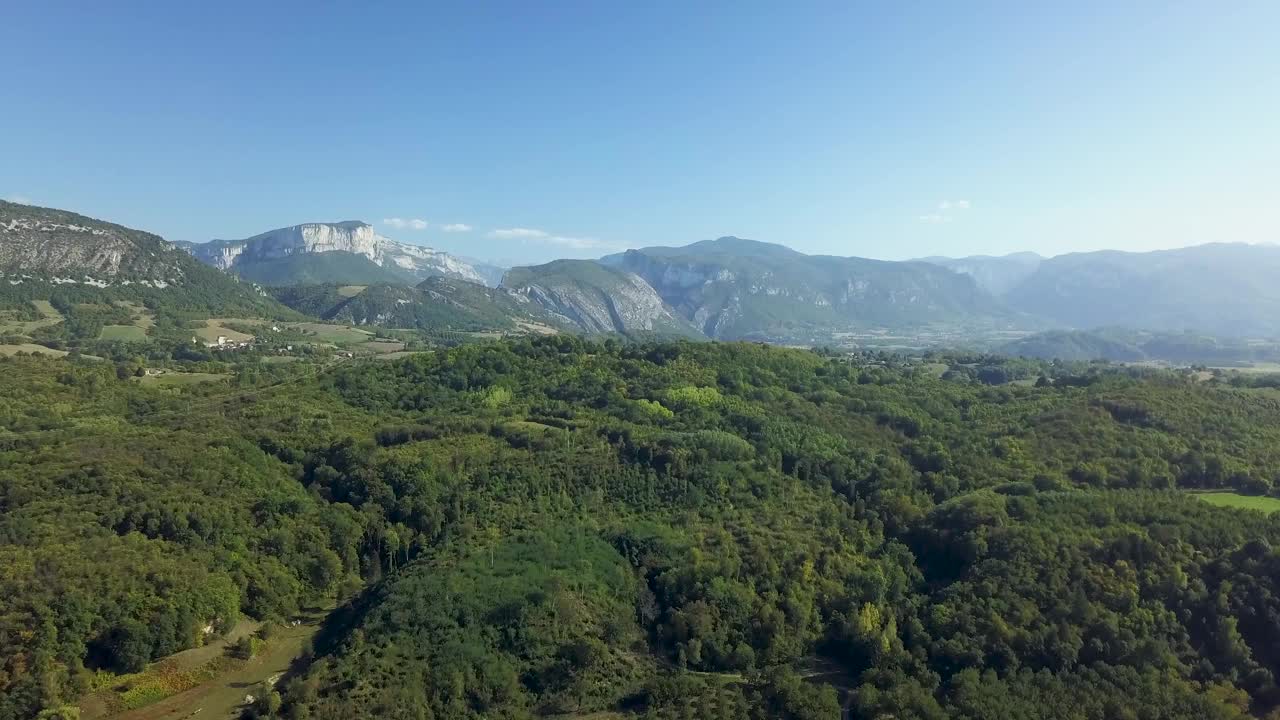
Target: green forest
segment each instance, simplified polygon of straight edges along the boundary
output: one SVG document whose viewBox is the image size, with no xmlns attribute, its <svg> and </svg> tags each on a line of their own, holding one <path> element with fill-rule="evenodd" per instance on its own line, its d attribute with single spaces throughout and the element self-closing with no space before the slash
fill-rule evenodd
<svg viewBox="0 0 1280 720">
<path fill-rule="evenodd" d="M 739 343 L 638 343 L 553 336 L 467 344 L 388 360 L 217 363 L 206 357 L 0 357 L 0 720 L 66 717 L 100 676 L 129 672 L 225 632 L 241 617 L 287 622 L 305 608 L 336 606 L 310 648 L 267 701 L 245 708 L 249 717 L 466 719 L 885 718 L 1280 718 L 1280 516 L 1204 502 L 1196 492 L 1224 489 L 1250 496 L 1280 495 L 1280 390 L 1267 381 L 1228 382 L 1175 371 L 954 356 L 850 355 Z M 229 374 L 225 382 L 164 386 L 138 381 L 146 363 Z"/>
</svg>

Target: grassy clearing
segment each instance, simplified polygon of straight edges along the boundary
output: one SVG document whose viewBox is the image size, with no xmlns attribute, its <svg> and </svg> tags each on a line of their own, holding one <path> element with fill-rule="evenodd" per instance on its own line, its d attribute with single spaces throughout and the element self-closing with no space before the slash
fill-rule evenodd
<svg viewBox="0 0 1280 720">
<path fill-rule="evenodd" d="M 516 325 L 523 330 L 530 333 L 544 335 L 556 335 L 559 331 L 555 328 L 541 323 L 530 321 L 516 321 Z"/>
<path fill-rule="evenodd" d="M 158 386 L 183 386 L 196 384 L 204 382 L 227 381 L 232 377 L 226 374 L 222 374 L 191 372 L 166 372 L 166 373 L 138 378 L 138 382 L 145 385 Z"/>
<path fill-rule="evenodd" d="M 340 287 L 337 291 L 340 296 L 350 298 L 358 295 L 365 290 L 367 286 L 359 285 L 349 285 Z"/>
<path fill-rule="evenodd" d="M 1265 496 L 1252 496 L 1229 492 L 1198 492 L 1193 494 L 1197 497 L 1212 504 L 1220 506 L 1256 510 L 1266 513 L 1280 511 L 1280 498 Z"/>
<path fill-rule="evenodd" d="M 140 304 L 126 301 L 116 301 L 115 304 L 119 307 L 129 310 L 133 313 L 133 325 L 143 329 L 148 329 L 154 326 L 154 314 L 148 309 Z"/>
<path fill-rule="evenodd" d="M 347 345 L 364 343 L 373 340 L 375 333 L 349 326 L 315 322 L 275 323 L 263 320 L 235 319 L 208 320 L 212 324 L 229 323 L 243 325 L 270 327 L 274 324 L 286 331 L 300 333 L 322 342 Z M 232 340 L 236 339 L 229 333 L 224 331 L 218 334 L 223 334 Z M 245 337 L 251 340 L 251 335 Z"/>
<path fill-rule="evenodd" d="M 104 325 L 98 339 L 103 340 L 137 342 L 142 342 L 147 340 L 146 330 L 136 325 Z"/>
<path fill-rule="evenodd" d="M 244 698 L 259 683 L 272 681 L 284 674 L 302 653 L 319 628 L 324 616 L 324 610 L 307 614 L 301 626 L 280 628 L 255 657 L 247 661 L 231 659 L 222 654 L 229 641 L 217 642 L 217 657 L 198 667 L 205 676 L 198 683 L 150 698 L 147 703 L 130 709 L 118 705 L 103 712 L 88 713 L 90 703 L 81 702 L 83 720 L 112 717 L 122 720 L 154 720 L 191 717 L 216 719 L 237 717 L 243 708 Z M 234 630 L 229 639 L 237 636 Z"/>
<path fill-rule="evenodd" d="M 207 319 L 204 327 L 195 329 L 193 333 L 203 341 L 211 343 L 217 341 L 218 336 L 225 336 L 230 342 L 244 342 L 252 340 L 254 336 L 225 327 L 222 323 L 254 323 L 259 322 L 234 319 Z"/>
<path fill-rule="evenodd" d="M 22 343 L 18 344 L 0 345 L 0 355 L 9 356 L 22 352 L 47 355 L 55 357 L 62 357 L 69 354 L 65 351 L 52 349 L 39 345 L 31 343 Z"/>
<path fill-rule="evenodd" d="M 90 693 L 83 698 L 80 704 L 82 717 L 90 720 L 144 707 L 162 699 L 193 688 L 224 673 L 243 667 L 246 663 L 228 656 L 226 652 L 230 644 L 257 631 L 261 624 L 242 618 L 226 636 L 214 639 L 205 645 L 177 653 L 150 665 L 139 673 L 119 675 L 100 670 L 90 680 Z"/>
<path fill-rule="evenodd" d="M 400 359 L 429 351 L 398 351 L 375 356 L 377 360 L 393 360 Z"/>
<path fill-rule="evenodd" d="M 314 337 L 320 341 L 338 344 L 357 344 L 369 342 L 374 336 L 371 332 L 348 326 L 335 325 L 320 323 L 295 323 L 288 327 Z"/>
<path fill-rule="evenodd" d="M 371 341 L 366 343 L 361 344 L 359 348 L 375 353 L 391 353 L 403 350 L 405 346 L 404 343 L 395 341 Z"/>
<path fill-rule="evenodd" d="M 0 316 L 0 333 L 14 333 L 26 335 L 39 328 L 63 322 L 65 318 L 47 300 L 33 300 L 32 305 L 41 316 L 38 320 L 25 321 L 4 319 Z"/>
<path fill-rule="evenodd" d="M 46 319 L 57 321 L 61 321 L 64 319 L 60 312 L 53 307 L 49 301 L 45 300 L 32 300 L 32 304 L 41 315 Z"/>
<path fill-rule="evenodd" d="M 946 363 L 926 363 L 921 366 L 924 371 L 936 378 L 941 378 L 946 373 L 949 367 Z"/>
</svg>

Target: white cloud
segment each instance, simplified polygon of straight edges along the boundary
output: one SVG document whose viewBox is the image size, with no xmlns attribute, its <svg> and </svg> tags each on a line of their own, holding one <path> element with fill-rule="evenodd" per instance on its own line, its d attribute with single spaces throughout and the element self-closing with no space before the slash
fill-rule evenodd
<svg viewBox="0 0 1280 720">
<path fill-rule="evenodd" d="M 500 229 L 496 229 L 489 233 L 490 237 L 498 239 L 541 239 L 549 237 L 551 234 L 541 230 L 516 227 L 518 228 Z"/>
<path fill-rule="evenodd" d="M 473 230 L 473 227 L 464 223 L 452 223 L 444 225 L 441 229 L 445 232 L 453 233 L 460 232 L 469 232 Z"/>
<path fill-rule="evenodd" d="M 950 216 L 936 213 L 930 213 L 932 214 L 919 215 L 919 221 L 932 224 L 938 224 L 950 222 L 952 218 Z"/>
<path fill-rule="evenodd" d="M 497 229 L 490 232 L 489 237 L 497 239 L 516 239 L 525 242 L 532 242 L 553 245 L 575 249 L 610 249 L 620 247 L 620 244 L 589 237 L 576 237 L 557 235 L 543 230 L 517 227 L 518 228 Z"/>
<path fill-rule="evenodd" d="M 28 205 L 33 205 L 34 203 L 30 198 L 23 195 L 12 195 L 4 197 L 4 200 L 17 204 Z"/>
<path fill-rule="evenodd" d="M 382 220 L 383 224 L 396 229 L 425 230 L 429 224 L 426 220 L 415 218 L 406 219 L 405 218 L 386 218 Z"/>
<path fill-rule="evenodd" d="M 971 205 L 970 201 L 966 200 L 944 200 L 938 204 L 938 209 L 942 211 L 953 210 L 966 210 L 970 209 Z"/>
</svg>

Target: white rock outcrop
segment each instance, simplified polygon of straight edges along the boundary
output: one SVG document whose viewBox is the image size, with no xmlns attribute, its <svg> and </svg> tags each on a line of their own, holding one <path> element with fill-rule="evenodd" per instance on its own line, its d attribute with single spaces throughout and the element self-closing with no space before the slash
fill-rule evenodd
<svg viewBox="0 0 1280 720">
<path fill-rule="evenodd" d="M 371 225 L 356 221 L 335 223 L 307 223 L 274 230 L 242 240 L 218 240 L 190 246 L 190 250 L 195 257 L 222 270 L 231 270 L 241 263 L 276 259 L 299 254 L 334 252 L 346 252 L 363 255 L 378 265 L 407 272 L 421 279 L 436 275 L 443 275 L 485 285 L 485 278 L 468 263 L 447 253 L 425 247 L 398 242 L 377 233 Z"/>
</svg>

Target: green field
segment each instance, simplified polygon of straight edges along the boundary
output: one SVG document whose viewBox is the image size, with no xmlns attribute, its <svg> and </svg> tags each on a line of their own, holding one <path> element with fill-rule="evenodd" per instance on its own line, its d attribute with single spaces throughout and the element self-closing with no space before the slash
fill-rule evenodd
<svg viewBox="0 0 1280 720">
<path fill-rule="evenodd" d="M 41 319 L 28 321 L 4 319 L 4 315 L 0 315 L 0 332 L 9 333 L 28 334 L 39 328 L 63 322 L 64 318 L 47 300 L 35 300 L 31 302 L 40 315 Z"/>
<path fill-rule="evenodd" d="M 162 374 L 143 377 L 138 379 L 142 384 L 156 386 L 180 386 L 196 384 L 204 382 L 227 381 L 232 376 L 223 374 L 192 372 L 167 372 Z"/>
<path fill-rule="evenodd" d="M 124 301 L 116 301 L 115 304 L 119 307 L 127 309 L 133 312 L 134 316 L 132 324 L 145 330 L 155 325 L 154 314 L 148 309 L 140 304 Z"/>
<path fill-rule="evenodd" d="M 360 349 L 369 351 L 373 353 L 389 353 L 402 351 L 406 345 L 402 342 L 394 341 L 371 341 L 360 345 Z"/>
<path fill-rule="evenodd" d="M 308 322 L 292 324 L 287 327 L 315 337 L 321 341 L 339 344 L 356 344 L 368 342 L 374 337 L 373 333 L 347 326 Z"/>
<path fill-rule="evenodd" d="M 1199 492 L 1193 494 L 1205 501 L 1218 506 L 1257 510 L 1267 513 L 1280 511 L 1280 498 L 1265 496 L 1251 496 L 1228 492 Z"/>
<path fill-rule="evenodd" d="M 405 351 L 400 351 L 392 352 L 378 355 L 377 354 L 376 359 L 383 360 L 394 360 L 419 354 L 428 351 Z"/>
<path fill-rule="evenodd" d="M 349 285 L 338 288 L 338 294 L 343 297 L 355 297 L 365 290 L 367 286 L 361 285 Z"/>
<path fill-rule="evenodd" d="M 194 330 L 194 334 L 202 340 L 211 343 L 217 341 L 218 336 L 225 336 L 230 342 L 242 342 L 252 340 L 254 336 L 225 327 L 222 323 L 246 323 L 250 324 L 260 322 L 255 320 L 221 319 L 209 319 L 205 321 L 205 326 Z"/>
<path fill-rule="evenodd" d="M 104 340 L 125 341 L 132 342 L 143 342 L 147 340 L 146 330 L 136 325 L 104 325 L 100 334 L 99 339 Z"/>
<path fill-rule="evenodd" d="M 52 349 L 39 345 L 31 343 L 21 343 L 23 344 L 0 345 L 0 354 L 5 356 L 12 355 L 22 352 L 47 355 L 57 357 L 62 357 L 69 354 L 65 351 Z"/>
</svg>

